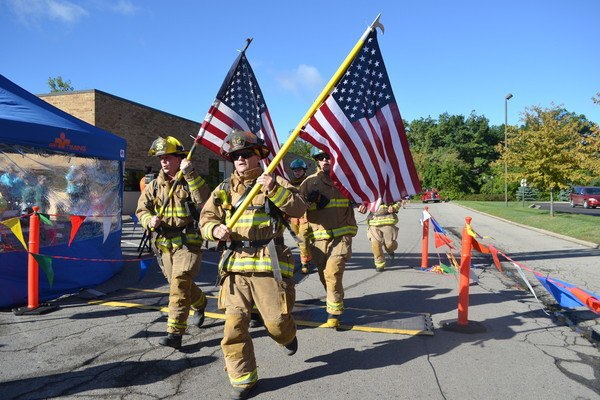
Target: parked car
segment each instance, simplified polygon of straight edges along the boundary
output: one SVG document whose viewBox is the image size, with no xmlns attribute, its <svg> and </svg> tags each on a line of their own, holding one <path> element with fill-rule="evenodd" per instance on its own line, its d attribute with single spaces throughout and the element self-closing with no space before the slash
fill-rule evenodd
<svg viewBox="0 0 600 400">
<path fill-rule="evenodd" d="M 574 207 L 580 205 L 587 209 L 588 208 L 595 208 L 600 206 L 600 187 L 580 186 L 574 186 L 570 194 L 570 203 L 571 207 Z"/>
<path fill-rule="evenodd" d="M 426 203 L 433 202 L 437 203 L 442 201 L 438 191 L 437 189 L 426 189 L 425 193 L 421 196 L 422 203 Z"/>
</svg>

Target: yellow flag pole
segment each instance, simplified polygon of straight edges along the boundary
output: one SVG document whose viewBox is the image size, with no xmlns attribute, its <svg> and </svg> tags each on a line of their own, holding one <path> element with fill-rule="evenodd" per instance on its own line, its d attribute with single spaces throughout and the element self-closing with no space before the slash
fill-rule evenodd
<svg viewBox="0 0 600 400">
<path fill-rule="evenodd" d="M 380 13 L 370 26 L 366 30 L 358 41 L 325 87 L 304 116 L 266 169 L 266 173 L 272 173 L 283 158 L 299 135 L 301 130 L 318 109 L 334 87 L 339 81 L 356 56 L 370 32 L 378 26 L 383 30 L 383 26 L 379 23 Z M 247 208 L 254 197 L 260 190 L 263 185 L 256 183 L 246 197 L 240 206 L 237 208 L 227 224 L 229 228 L 233 227 Z"/>
</svg>

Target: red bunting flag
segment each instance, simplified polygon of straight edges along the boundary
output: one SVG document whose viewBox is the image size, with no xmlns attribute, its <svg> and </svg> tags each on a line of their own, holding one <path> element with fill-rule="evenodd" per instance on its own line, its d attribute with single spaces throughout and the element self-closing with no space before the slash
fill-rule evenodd
<svg viewBox="0 0 600 400">
<path fill-rule="evenodd" d="M 69 246 L 71 246 L 71 244 L 75 236 L 81 225 L 86 218 L 86 216 L 71 215 L 70 217 L 71 225 L 71 230 L 70 239 L 68 245 Z"/>
</svg>

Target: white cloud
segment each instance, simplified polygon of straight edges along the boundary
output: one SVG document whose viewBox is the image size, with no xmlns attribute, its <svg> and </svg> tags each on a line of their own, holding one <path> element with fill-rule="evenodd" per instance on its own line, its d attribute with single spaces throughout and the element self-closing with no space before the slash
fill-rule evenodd
<svg viewBox="0 0 600 400">
<path fill-rule="evenodd" d="M 42 19 L 48 18 L 68 23 L 73 23 L 90 14 L 81 6 L 65 0 L 31 0 L 25 1 L 17 0 L 13 0 L 8 3 L 13 11 L 22 22 L 27 24 L 32 23 L 36 23 Z"/>
<path fill-rule="evenodd" d="M 131 1 L 127 0 L 119 0 L 117 4 L 112 7 L 112 10 L 116 12 L 117 13 L 125 15 L 132 15 L 136 13 L 138 9 Z"/>
<path fill-rule="evenodd" d="M 307 92 L 311 92 L 316 89 L 322 88 L 323 84 L 323 80 L 317 68 L 309 65 L 301 64 L 294 70 L 284 72 L 277 77 L 277 80 L 284 89 L 294 93 Z"/>
</svg>

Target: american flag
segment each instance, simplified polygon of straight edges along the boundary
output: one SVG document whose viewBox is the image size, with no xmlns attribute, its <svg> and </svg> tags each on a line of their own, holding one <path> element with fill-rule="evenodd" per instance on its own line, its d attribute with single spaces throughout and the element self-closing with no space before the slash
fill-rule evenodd
<svg viewBox="0 0 600 400">
<path fill-rule="evenodd" d="M 219 155 L 224 140 L 233 129 L 239 129 L 252 132 L 264 140 L 271 153 L 267 159 L 267 165 L 280 149 L 276 134 L 263 96 L 255 76 L 244 52 L 241 52 L 229 71 L 219 91 L 202 124 L 196 140 L 198 142 Z M 280 164 L 275 171 L 280 175 L 287 178 L 283 168 Z"/>
<path fill-rule="evenodd" d="M 388 203 L 401 200 L 404 196 L 421 192 L 420 184 L 409 147 L 401 116 L 391 87 L 377 39 L 377 32 L 374 28 L 366 38 L 362 47 L 344 74 L 331 93 L 308 122 L 301 133 L 301 137 L 316 147 L 328 153 L 332 158 L 332 179 L 341 192 L 356 203 L 366 204 L 373 213 L 381 203 Z"/>
</svg>

